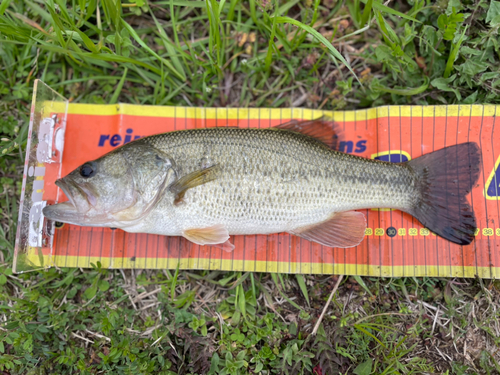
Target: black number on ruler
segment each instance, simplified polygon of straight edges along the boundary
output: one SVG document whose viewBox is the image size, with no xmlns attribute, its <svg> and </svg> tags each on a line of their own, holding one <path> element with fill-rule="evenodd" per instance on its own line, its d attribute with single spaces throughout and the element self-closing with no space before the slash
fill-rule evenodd
<svg viewBox="0 0 500 375">
<path fill-rule="evenodd" d="M 388 227 L 386 231 L 388 236 L 391 237 L 392 237 L 396 236 L 397 232 L 395 228 L 393 227 Z"/>
</svg>

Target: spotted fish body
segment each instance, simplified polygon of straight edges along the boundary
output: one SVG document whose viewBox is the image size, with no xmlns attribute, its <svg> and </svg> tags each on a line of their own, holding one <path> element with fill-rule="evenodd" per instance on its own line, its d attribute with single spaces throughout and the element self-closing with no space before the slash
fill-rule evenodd
<svg viewBox="0 0 500 375">
<path fill-rule="evenodd" d="M 405 163 L 391 163 L 376 161 L 335 151 L 335 142 L 327 142 L 334 135 L 333 128 L 320 120 L 265 129 L 218 128 L 185 130 L 151 136 L 129 143 L 94 161 L 86 163 L 56 183 L 63 189 L 71 203 L 45 207 L 44 214 L 51 219 L 82 225 L 118 227 L 126 231 L 176 236 L 181 235 L 200 245 L 226 243 L 231 234 L 265 234 L 288 232 L 328 246 L 349 247 L 357 245 L 363 238 L 366 225 L 363 214 L 354 210 L 373 208 L 389 208 L 398 209 L 411 214 L 436 233 L 456 243 L 466 244 L 472 241 L 475 228 L 475 218 L 466 197 L 478 177 L 480 156 L 476 143 L 466 143 L 446 148 Z M 317 126 L 324 130 L 315 132 Z"/>
<path fill-rule="evenodd" d="M 221 224 L 227 227 L 229 234 L 266 234 L 291 231 L 301 227 L 326 221 L 333 213 L 373 207 L 410 208 L 416 192 L 415 178 L 406 166 L 374 161 L 334 151 L 314 139 L 292 132 L 270 129 L 249 129 L 216 128 L 181 131 L 149 137 L 144 142 L 170 155 L 175 162 L 178 175 L 185 175 L 210 165 L 221 165 L 220 176 L 215 180 L 187 191 L 184 202 L 176 206 L 172 195 L 166 194 L 152 213 L 133 229 L 157 234 L 180 235 L 184 228 L 205 227 Z"/>
</svg>

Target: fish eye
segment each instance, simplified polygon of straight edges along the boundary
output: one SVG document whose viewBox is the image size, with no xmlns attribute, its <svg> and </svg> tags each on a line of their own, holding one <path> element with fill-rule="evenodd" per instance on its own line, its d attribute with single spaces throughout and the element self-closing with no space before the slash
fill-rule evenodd
<svg viewBox="0 0 500 375">
<path fill-rule="evenodd" d="M 93 163 L 85 163 L 80 169 L 80 175 L 85 178 L 89 178 L 94 176 L 96 172 L 96 167 L 95 163 L 91 162 Z"/>
</svg>

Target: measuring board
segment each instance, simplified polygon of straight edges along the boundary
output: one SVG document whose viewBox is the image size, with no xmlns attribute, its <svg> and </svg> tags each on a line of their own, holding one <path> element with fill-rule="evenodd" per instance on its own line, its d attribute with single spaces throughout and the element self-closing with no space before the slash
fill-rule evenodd
<svg viewBox="0 0 500 375">
<path fill-rule="evenodd" d="M 26 193 L 18 233 L 15 270 L 19 272 L 48 266 L 69 267 L 89 267 L 100 262 L 104 268 L 197 269 L 291 273 L 342 274 L 380 276 L 429 276 L 498 278 L 500 274 L 500 125 L 496 119 L 497 106 L 393 106 L 354 111 L 338 112 L 298 109 L 191 108 L 131 105 L 127 104 L 107 105 L 69 104 L 63 100 L 46 102 L 45 114 L 38 119 L 38 124 L 49 118 L 53 119 L 51 134 L 64 127 L 64 149 L 53 140 L 53 161 L 43 162 L 28 154 L 23 189 Z M 325 247 L 286 233 L 268 235 L 230 236 L 236 250 L 228 253 L 212 246 L 198 246 L 180 237 L 127 233 L 118 229 L 83 227 L 65 224 L 58 229 L 40 215 L 36 241 L 23 241 L 22 234 L 26 224 L 28 194 L 37 195 L 42 206 L 67 200 L 62 192 L 54 184 L 55 179 L 64 176 L 84 162 L 97 158 L 131 140 L 154 134 L 177 130 L 221 126 L 254 127 L 261 128 L 275 126 L 293 119 L 314 119 L 325 115 L 331 117 L 343 128 L 346 141 L 339 145 L 342 151 L 365 157 L 394 162 L 403 162 L 451 145 L 471 141 L 477 142 L 482 152 L 482 167 L 478 182 L 469 196 L 477 218 L 476 240 L 469 246 L 458 246 L 433 234 L 410 215 L 397 210 L 381 209 L 361 210 L 367 218 L 366 237 L 359 246 L 347 249 Z M 42 183 L 29 192 L 29 178 Z M 30 134 L 33 143 L 37 133 L 34 129 Z"/>
</svg>

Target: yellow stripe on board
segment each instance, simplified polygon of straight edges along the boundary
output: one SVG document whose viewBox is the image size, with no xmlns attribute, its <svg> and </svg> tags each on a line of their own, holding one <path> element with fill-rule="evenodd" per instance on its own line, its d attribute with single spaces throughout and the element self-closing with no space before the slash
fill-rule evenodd
<svg viewBox="0 0 500 375">
<path fill-rule="evenodd" d="M 289 273 L 314 274 L 338 274 L 368 276 L 397 277 L 409 276 L 424 277 L 422 276 L 445 277 L 490 278 L 500 272 L 500 267 L 491 268 L 487 267 L 437 265 L 427 266 L 423 265 L 389 266 L 362 265 L 337 263 L 335 264 L 274 262 L 242 260 L 184 258 L 178 259 L 156 258 L 137 258 L 133 261 L 128 258 L 120 258 L 73 256 L 56 256 L 44 255 L 44 261 L 45 267 L 55 266 L 60 267 L 80 267 L 87 268 L 100 262 L 103 268 L 154 269 L 176 269 L 179 264 L 179 269 L 201 269 L 229 271 L 256 272 Z M 35 266 L 40 266 L 40 261 L 38 255 L 32 254 L 27 257 Z"/>
<path fill-rule="evenodd" d="M 286 108 L 207 108 L 157 106 L 126 104 L 103 105 L 70 103 L 68 107 L 68 114 L 85 115 L 125 115 L 149 117 L 167 117 L 209 119 L 252 119 L 275 120 L 293 118 L 313 119 L 323 116 L 333 116 L 334 120 L 339 122 L 346 121 L 350 122 L 370 120 L 387 117 L 440 117 L 451 116 L 470 117 L 493 116 L 498 106 L 492 105 L 461 105 L 439 106 L 389 106 L 353 111 L 337 112 L 306 109 L 298 108 L 294 109 Z M 50 104 L 54 110 L 63 113 L 67 104 L 63 102 L 54 102 Z"/>
</svg>

